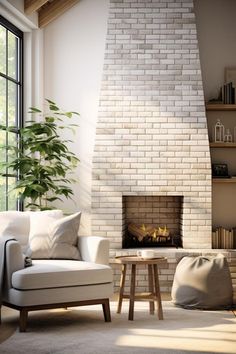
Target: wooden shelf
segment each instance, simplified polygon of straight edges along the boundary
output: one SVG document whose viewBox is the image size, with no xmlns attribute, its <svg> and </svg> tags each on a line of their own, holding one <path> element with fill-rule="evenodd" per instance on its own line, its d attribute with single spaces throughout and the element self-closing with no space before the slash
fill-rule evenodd
<svg viewBox="0 0 236 354">
<path fill-rule="evenodd" d="M 236 178 L 213 178 L 212 181 L 214 183 L 236 183 Z"/>
<path fill-rule="evenodd" d="M 210 147 L 215 148 L 236 148 L 236 143 L 219 143 L 211 142 L 210 145 Z"/>
<path fill-rule="evenodd" d="M 208 104 L 210 103 L 206 104 L 206 110 L 209 111 L 236 111 L 236 104 Z"/>
</svg>

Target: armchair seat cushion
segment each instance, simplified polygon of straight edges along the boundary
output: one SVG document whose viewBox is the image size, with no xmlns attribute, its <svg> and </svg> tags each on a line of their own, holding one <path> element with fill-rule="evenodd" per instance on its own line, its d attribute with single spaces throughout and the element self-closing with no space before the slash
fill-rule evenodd
<svg viewBox="0 0 236 354">
<path fill-rule="evenodd" d="M 109 266 L 90 262 L 70 260 L 33 260 L 33 266 L 19 270 L 12 274 L 12 287 L 19 290 L 29 290 L 51 288 L 63 288 L 68 287 L 88 285 L 108 283 L 112 282 L 112 271 Z"/>
</svg>

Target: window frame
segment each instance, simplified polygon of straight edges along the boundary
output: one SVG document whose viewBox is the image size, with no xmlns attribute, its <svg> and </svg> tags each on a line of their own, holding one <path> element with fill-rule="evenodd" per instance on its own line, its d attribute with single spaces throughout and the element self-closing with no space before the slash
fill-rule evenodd
<svg viewBox="0 0 236 354">
<path fill-rule="evenodd" d="M 16 79 L 15 79 L 8 75 L 8 35 L 6 41 L 6 74 L 0 72 L 0 77 L 6 78 L 6 119 L 5 123 L 8 127 L 8 83 L 12 82 L 17 85 L 17 94 L 16 98 L 17 98 L 16 104 L 17 110 L 16 125 L 16 129 L 15 133 L 17 137 L 17 141 L 19 142 L 19 132 L 23 125 L 23 65 L 23 32 L 10 22 L 2 16 L 0 14 L 0 25 L 6 28 L 7 31 L 13 33 L 18 39 L 17 65 L 18 70 Z M 8 191 L 8 177 L 14 177 L 18 178 L 20 176 L 16 176 L 11 174 L 9 174 L 7 170 L 5 175 L 6 183 L 6 192 Z M 23 210 L 23 203 L 16 199 L 16 210 Z M 8 210 L 8 197 L 7 193 L 6 193 L 5 200 L 6 206 L 6 210 Z M 8 144 L 8 140 L 6 140 L 6 145 Z"/>
</svg>

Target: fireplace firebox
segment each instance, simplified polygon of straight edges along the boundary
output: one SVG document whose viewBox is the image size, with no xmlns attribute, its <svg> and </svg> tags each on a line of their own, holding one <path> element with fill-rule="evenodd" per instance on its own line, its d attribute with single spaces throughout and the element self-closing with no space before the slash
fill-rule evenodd
<svg viewBox="0 0 236 354">
<path fill-rule="evenodd" d="M 182 214 L 183 196 L 123 196 L 123 216 L 124 224 L 123 231 L 122 248 L 132 248 L 155 247 L 182 247 Z"/>
</svg>

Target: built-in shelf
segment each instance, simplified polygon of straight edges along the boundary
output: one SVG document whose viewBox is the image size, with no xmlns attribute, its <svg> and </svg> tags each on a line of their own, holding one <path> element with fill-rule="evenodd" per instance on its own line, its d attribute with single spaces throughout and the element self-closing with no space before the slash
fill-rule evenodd
<svg viewBox="0 0 236 354">
<path fill-rule="evenodd" d="M 210 145 L 210 147 L 215 148 L 236 148 L 236 143 L 221 143 L 211 142 Z"/>
<path fill-rule="evenodd" d="M 209 111 L 236 111 L 236 104 L 206 104 L 206 110 Z"/>
<path fill-rule="evenodd" d="M 236 178 L 214 178 L 212 179 L 213 183 L 236 183 Z"/>
</svg>

